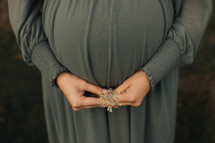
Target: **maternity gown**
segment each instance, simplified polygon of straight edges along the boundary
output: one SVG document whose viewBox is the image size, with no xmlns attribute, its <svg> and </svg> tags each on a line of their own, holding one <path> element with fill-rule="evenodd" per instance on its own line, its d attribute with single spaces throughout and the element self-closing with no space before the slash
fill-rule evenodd
<svg viewBox="0 0 215 143">
<path fill-rule="evenodd" d="M 210 18 L 212 6 L 212 0 L 168 0 L 44 0 L 8 0 L 9 16 L 10 22 L 16 37 L 17 42 L 22 52 L 24 61 L 30 66 L 36 66 L 41 72 L 43 94 L 47 128 L 50 143 L 173 143 L 175 130 L 178 79 L 179 67 L 188 64 L 192 63 L 195 57 L 199 43 Z M 56 82 L 56 76 L 63 71 L 70 72 L 87 81 L 90 83 L 107 89 L 112 88 L 114 89 L 139 70 L 145 70 L 150 81 L 151 88 L 140 106 L 136 107 L 132 106 L 122 106 L 118 108 L 113 108 L 113 112 L 107 112 L 107 109 L 99 107 L 74 111 Z"/>
</svg>

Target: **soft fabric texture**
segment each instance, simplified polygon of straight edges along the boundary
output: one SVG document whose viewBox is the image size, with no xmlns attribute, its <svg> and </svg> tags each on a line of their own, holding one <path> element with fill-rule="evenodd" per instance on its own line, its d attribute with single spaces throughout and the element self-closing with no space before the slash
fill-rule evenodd
<svg viewBox="0 0 215 143">
<path fill-rule="evenodd" d="M 44 4 L 42 0 L 8 0 L 9 16 L 10 22 L 17 40 L 18 45 L 22 52 L 24 61 L 30 66 L 36 66 L 41 72 L 43 95 L 48 135 L 50 143 L 160 143 L 173 143 L 174 139 L 176 115 L 177 99 L 178 79 L 179 67 L 186 64 L 190 64 L 194 61 L 198 46 L 210 18 L 212 7 L 212 0 L 174 0 L 174 4 L 171 0 L 45 0 Z M 56 83 L 56 77 L 63 71 L 72 73 L 87 81 L 92 84 L 105 88 L 115 88 L 132 75 L 139 70 L 144 70 L 150 79 L 151 89 L 139 107 L 127 106 L 122 106 L 117 109 L 113 109 L 113 113 L 107 112 L 107 108 L 93 108 L 74 111 L 63 93 Z M 40 9 L 43 5 L 43 13 L 40 13 Z"/>
</svg>

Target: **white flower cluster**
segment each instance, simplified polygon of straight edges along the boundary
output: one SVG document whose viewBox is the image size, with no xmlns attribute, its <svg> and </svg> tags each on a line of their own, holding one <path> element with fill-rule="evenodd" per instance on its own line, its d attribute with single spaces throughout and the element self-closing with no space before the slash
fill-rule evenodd
<svg viewBox="0 0 215 143">
<path fill-rule="evenodd" d="M 98 98 L 100 98 L 97 102 L 97 103 L 100 107 L 104 107 L 108 106 L 107 109 L 107 111 L 112 112 L 113 112 L 112 110 L 112 106 L 121 106 L 121 105 L 118 101 L 119 98 L 115 95 L 118 94 L 119 94 L 121 93 L 117 91 L 115 92 L 114 93 L 111 87 L 107 92 L 100 93 L 99 95 L 105 95 Z"/>
</svg>

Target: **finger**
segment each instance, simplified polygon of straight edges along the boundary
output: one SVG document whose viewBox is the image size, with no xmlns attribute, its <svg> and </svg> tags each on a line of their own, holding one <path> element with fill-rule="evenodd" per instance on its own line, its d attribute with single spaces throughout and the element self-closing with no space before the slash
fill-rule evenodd
<svg viewBox="0 0 215 143">
<path fill-rule="evenodd" d="M 121 103 L 126 102 L 130 102 L 129 96 L 128 95 L 126 91 L 126 90 L 120 93 L 121 94 L 116 95 L 118 99 L 116 100 Z"/>
<path fill-rule="evenodd" d="M 80 100 L 80 105 L 77 107 L 91 106 L 98 106 L 97 103 L 97 102 L 99 99 L 100 98 L 92 97 L 87 97 L 83 96 L 81 102 Z"/>
<path fill-rule="evenodd" d="M 132 103 L 128 102 L 120 102 L 121 107 L 122 106 L 126 106 L 131 105 L 129 106 L 134 105 Z"/>
<path fill-rule="evenodd" d="M 130 85 L 131 84 L 127 81 L 129 80 L 125 80 L 122 84 L 112 91 L 115 92 L 117 91 L 121 93 L 122 92 L 126 90 Z"/>
<path fill-rule="evenodd" d="M 84 109 L 95 108 L 99 106 L 85 106 L 83 107 L 78 107 L 73 109 L 73 110 L 78 111 Z M 112 108 L 120 108 L 117 106 L 112 106 Z"/>
<path fill-rule="evenodd" d="M 92 106 L 95 107 L 93 106 L 99 107 L 101 107 L 97 104 L 100 99 L 101 98 L 94 97 L 90 97 L 82 96 L 80 100 L 79 99 L 79 103 L 76 107 L 75 105 L 75 108 L 85 108 L 87 106 Z M 117 108 L 117 106 L 114 106 L 114 108 Z"/>
<path fill-rule="evenodd" d="M 98 106 L 82 106 L 84 107 L 80 107 L 72 108 L 76 111 L 78 111 L 83 109 L 92 108 L 96 108 Z"/>
<path fill-rule="evenodd" d="M 85 90 L 98 95 L 103 92 L 103 89 L 98 86 L 88 83 L 84 86 L 84 90 Z"/>
<path fill-rule="evenodd" d="M 77 109 L 82 109 L 91 108 L 100 107 L 98 105 L 96 106 L 87 106 L 77 107 Z M 112 108 L 119 108 L 119 106 L 112 106 Z M 109 106 L 105 106 L 103 107 L 107 107 Z"/>
</svg>

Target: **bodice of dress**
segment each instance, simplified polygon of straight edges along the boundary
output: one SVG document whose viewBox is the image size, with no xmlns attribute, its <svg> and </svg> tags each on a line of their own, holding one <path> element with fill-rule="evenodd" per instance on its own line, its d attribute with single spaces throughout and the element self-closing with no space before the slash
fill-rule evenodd
<svg viewBox="0 0 215 143">
<path fill-rule="evenodd" d="M 57 0 L 53 1 L 44 1 L 43 22 L 44 30 L 49 40 L 52 49 L 60 62 L 73 73 L 93 84 L 106 88 L 114 88 L 123 82 L 127 78 L 133 74 L 143 66 L 155 53 L 164 39 L 172 23 L 174 13 L 172 1 L 142 0 L 108 0 L 93 0 L 89 1 L 85 0 L 66 0 L 64 1 Z"/>
<path fill-rule="evenodd" d="M 107 0 L 66 0 L 62 1 L 58 0 L 33 0 L 29 1 L 23 0 L 8 0 L 9 16 L 10 23 L 14 31 L 19 46 L 22 52 L 24 61 L 30 66 L 36 65 L 50 80 L 53 86 L 57 84 L 54 81 L 59 73 L 67 68 L 86 80 L 102 86 L 116 86 L 138 68 L 145 70 L 150 79 L 151 85 L 154 86 L 161 80 L 174 68 L 180 65 L 188 64 L 192 63 L 196 54 L 197 48 L 209 20 L 212 9 L 212 0 L 175 0 L 173 4 L 171 0 Z M 100 68 L 100 70 L 95 70 L 97 66 L 97 62 L 95 62 L 98 58 L 101 59 L 100 65 L 107 65 Z M 97 46 L 105 44 L 105 46 L 100 46 L 103 53 L 99 54 L 94 53 L 95 50 L 99 50 Z M 121 67 L 116 68 L 110 67 L 118 61 Z M 121 69 L 124 74 L 120 77 L 115 73 Z M 79 62 L 81 67 L 77 67 L 75 63 L 71 65 L 75 60 Z M 84 55 L 82 59 L 78 59 L 76 55 Z M 39 12 L 44 3 L 43 14 Z M 120 53 L 120 58 L 116 58 L 115 53 Z M 118 49 L 123 50 L 123 52 L 113 51 Z M 103 74 L 103 76 L 98 76 L 98 72 Z M 112 77 L 112 75 L 117 75 L 117 77 Z M 132 59 L 131 56 L 137 57 Z M 63 42 L 66 45 L 62 46 Z M 125 60 L 126 58 L 131 60 Z"/>
</svg>

